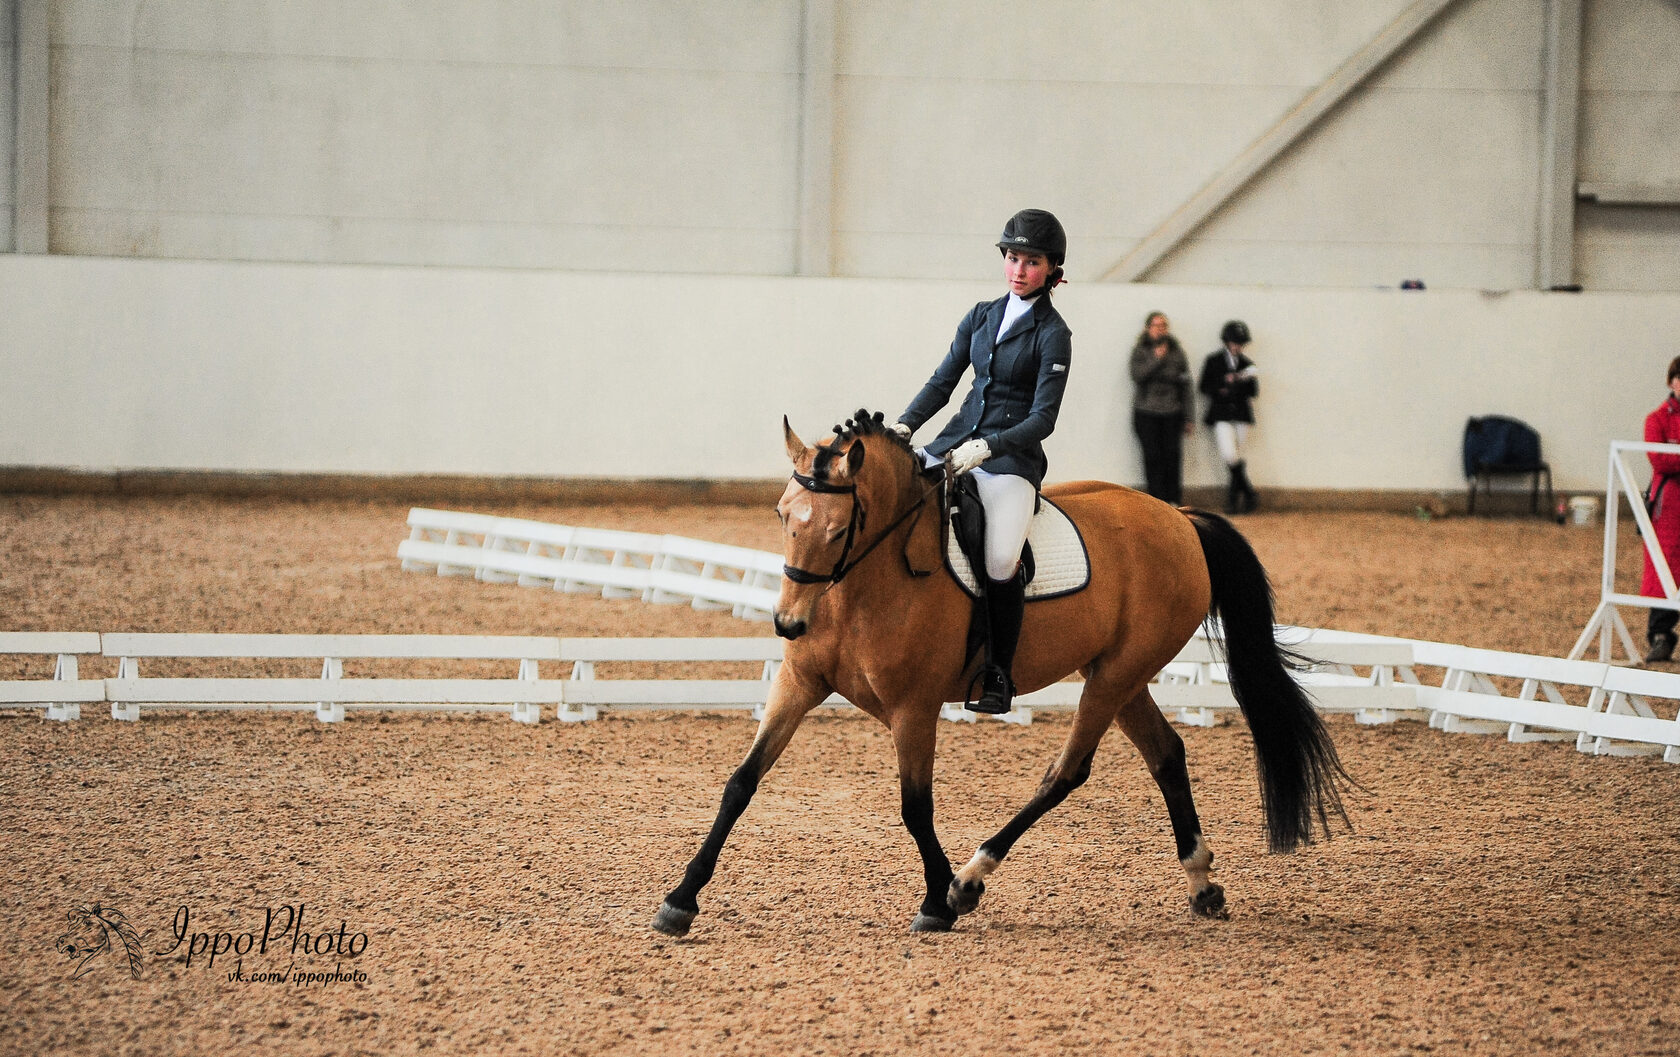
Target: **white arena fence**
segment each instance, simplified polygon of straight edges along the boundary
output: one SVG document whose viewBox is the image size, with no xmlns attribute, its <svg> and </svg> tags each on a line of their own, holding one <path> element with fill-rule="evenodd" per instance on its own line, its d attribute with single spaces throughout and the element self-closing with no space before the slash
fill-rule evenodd
<svg viewBox="0 0 1680 1057">
<path fill-rule="evenodd" d="M 697 609 L 728 609 L 739 618 L 770 621 L 784 564 L 780 555 L 675 536 L 577 527 L 470 513 L 414 508 L 409 514 L 410 538 L 398 544 L 404 570 L 433 570 L 443 576 L 472 576 L 487 582 L 510 582 L 572 593 L 598 593 L 607 598 L 635 598 L 654 603 L 686 603 Z"/>
<path fill-rule="evenodd" d="M 1638 664 L 1640 655 L 1632 635 L 1619 608 L 1680 608 L 1680 590 L 1644 506 L 1644 489 L 1639 481 L 1650 476 L 1649 460 L 1641 458 L 1637 469 L 1632 463 L 1634 457 L 1658 453 L 1680 455 L 1680 445 L 1625 441 L 1612 441 L 1609 447 L 1600 603 L 1567 657 L 1583 658 L 1596 638 L 1599 661 L 1613 661 L 1616 646 L 1620 646 L 1628 660 Z M 1618 534 L 1621 504 L 1625 501 L 1632 515 L 1645 557 L 1649 558 L 1664 593 L 1662 598 L 1624 593 L 1617 589 Z"/>
<path fill-rule="evenodd" d="M 783 652 L 775 638 L 573 638 L 411 635 L 307 635 L 0 633 L 0 653 L 52 658 L 53 677 L 0 680 L 0 707 L 41 707 L 52 720 L 78 720 L 83 704 L 108 703 L 114 720 L 138 721 L 145 713 L 168 709 L 251 709 L 313 711 L 321 721 L 336 722 L 363 710 L 489 711 L 505 713 L 518 722 L 537 723 L 548 705 L 561 722 L 589 721 L 606 711 L 662 709 L 739 710 L 760 716 Z M 1511 740 L 1571 739 L 1582 752 L 1617 755 L 1661 754 L 1668 763 L 1680 763 L 1680 676 L 1588 661 L 1547 658 L 1443 644 L 1327 631 L 1282 629 L 1286 640 L 1321 663 L 1302 677 L 1321 711 L 1352 714 L 1362 724 L 1417 718 L 1448 732 L 1503 733 Z M 1160 675 L 1151 691 L 1162 710 L 1183 724 L 1215 726 L 1235 708 L 1216 640 L 1198 634 Z M 508 674 L 494 677 L 345 677 L 344 663 L 390 661 L 503 662 Z M 734 678 L 598 678 L 596 664 L 733 662 L 752 666 L 753 674 Z M 1009 721 L 1030 724 L 1034 711 L 1072 710 L 1083 685 L 1070 679 L 1023 696 Z M 183 661 L 244 669 L 239 675 L 147 676 L 141 666 Z M 262 675 L 265 663 L 279 659 L 319 664 L 319 678 Z M 116 660 L 116 677 L 83 680 L 80 661 L 92 655 Z M 1424 685 L 1415 673 L 1418 667 L 1442 669 L 1441 685 Z M 952 704 L 945 717 L 969 721 L 978 717 Z M 850 707 L 836 695 L 826 704 Z"/>
</svg>

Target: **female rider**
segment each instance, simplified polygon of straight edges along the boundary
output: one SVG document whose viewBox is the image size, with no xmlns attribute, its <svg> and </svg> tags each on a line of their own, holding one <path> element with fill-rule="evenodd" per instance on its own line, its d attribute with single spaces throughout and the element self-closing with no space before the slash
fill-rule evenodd
<svg viewBox="0 0 1680 1057">
<path fill-rule="evenodd" d="M 984 594 L 990 630 L 989 654 L 982 672 L 980 699 L 968 706 L 979 713 L 998 714 L 1010 711 L 1014 688 L 1010 674 L 1022 620 L 1025 586 L 1020 574 L 1020 557 L 1048 462 L 1041 444 L 1055 426 L 1071 361 L 1071 331 L 1051 303 L 1050 291 L 1062 280 L 1067 238 L 1059 221 L 1048 211 L 1027 209 L 1009 219 L 997 244 L 1003 257 L 1008 291 L 1003 297 L 976 305 L 960 322 L 948 354 L 893 427 L 905 438 L 946 405 L 966 369 L 973 368 L 973 382 L 957 414 L 924 450 L 931 466 L 949 453 L 954 473 L 973 473 L 986 517 Z"/>
</svg>

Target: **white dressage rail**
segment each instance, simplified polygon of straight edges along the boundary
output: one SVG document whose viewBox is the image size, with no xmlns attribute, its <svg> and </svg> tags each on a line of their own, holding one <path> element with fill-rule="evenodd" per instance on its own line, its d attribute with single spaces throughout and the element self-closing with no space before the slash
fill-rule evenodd
<svg viewBox="0 0 1680 1057">
<path fill-rule="evenodd" d="M 104 685 L 102 680 L 86 680 L 79 678 L 78 655 L 99 654 L 101 637 L 96 633 L 57 633 L 9 632 L 0 634 L 0 654 L 51 656 L 55 658 L 54 674 L 51 680 L 39 679 L 0 681 L 0 704 L 9 707 L 44 707 L 48 718 L 60 721 L 72 721 L 80 718 L 81 704 L 104 702 Z"/>
<path fill-rule="evenodd" d="M 148 710 L 253 708 L 311 710 L 324 722 L 342 721 L 349 709 L 499 710 L 526 724 L 540 721 L 542 705 L 553 704 L 561 721 L 593 720 L 601 710 L 741 709 L 760 715 L 782 656 L 782 642 L 769 637 L 607 639 L 451 636 L 76 634 L 10 633 L 0 636 L 0 652 L 56 656 L 56 678 L 0 681 L 0 705 L 46 705 L 51 719 L 75 720 L 81 703 L 109 701 L 114 719 L 134 721 Z M 1574 739 L 1580 751 L 1610 755 L 1660 754 L 1669 763 L 1680 763 L 1679 675 L 1609 665 L 1345 633 L 1285 629 L 1286 638 L 1322 663 L 1300 677 L 1322 711 L 1352 713 L 1360 723 L 1384 723 L 1412 715 L 1450 733 L 1505 733 L 1510 740 Z M 1162 711 L 1183 724 L 1213 725 L 1235 707 L 1216 642 L 1197 636 L 1162 673 L 1150 691 Z M 164 658 L 231 661 L 288 658 L 320 661 L 320 678 L 278 678 L 269 676 L 157 678 L 141 676 L 140 662 Z M 518 660 L 517 674 L 504 678 L 344 678 L 345 660 Z M 756 666 L 755 675 L 736 678 L 600 678 L 596 665 L 617 662 L 747 662 Z M 1075 708 L 1084 684 L 1067 680 L 1022 696 L 1009 722 L 1028 723 L 1036 711 Z M 77 679 L 77 657 L 95 653 L 119 659 L 117 677 L 103 680 Z M 1441 686 L 1422 686 L 1414 672 L 1417 666 L 1442 668 Z M 570 664 L 569 678 L 541 678 L 542 663 Z M 975 715 L 947 705 L 946 718 L 974 721 Z M 1500 680 L 1519 684 L 1515 693 L 1502 693 Z M 846 704 L 832 695 L 826 705 Z"/>
<path fill-rule="evenodd" d="M 598 592 L 605 598 L 636 598 L 655 603 L 684 603 L 698 609 L 729 609 L 737 618 L 770 620 L 782 569 L 781 557 L 766 552 L 674 536 L 586 528 L 415 507 L 407 517 L 411 536 L 397 547 L 405 570 L 474 577 L 489 582 L 509 582 L 573 593 Z"/>
<path fill-rule="evenodd" d="M 103 655 L 119 658 L 118 676 L 104 681 L 113 719 L 139 721 L 143 706 L 198 709 L 252 708 L 313 711 L 322 722 L 342 721 L 347 706 L 357 708 L 500 711 L 523 723 L 538 723 L 541 704 L 561 701 L 558 684 L 538 678 L 540 661 L 559 661 L 559 639 L 536 637 L 354 635 L 105 634 L 102 638 Z M 230 677 L 148 678 L 140 674 L 140 660 L 163 658 L 220 659 L 308 659 L 321 661 L 320 678 Z M 497 679 L 343 678 L 343 662 L 348 659 L 504 660 L 518 662 L 518 677 Z"/>
</svg>

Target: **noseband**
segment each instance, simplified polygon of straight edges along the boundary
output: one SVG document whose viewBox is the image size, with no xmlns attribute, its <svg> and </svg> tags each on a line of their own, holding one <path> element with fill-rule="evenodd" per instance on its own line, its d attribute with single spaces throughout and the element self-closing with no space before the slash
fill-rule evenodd
<svg viewBox="0 0 1680 1057">
<path fill-rule="evenodd" d="M 927 490 L 876 539 L 863 549 L 853 561 L 847 561 L 855 542 L 865 525 L 865 513 L 857 497 L 856 484 L 837 485 L 795 471 L 791 478 L 807 491 L 822 494 L 849 494 L 852 499 L 852 507 L 841 552 L 830 572 L 826 574 L 812 572 L 784 563 L 784 575 L 795 584 L 837 584 L 912 514 L 920 511 L 937 485 Z"/>
</svg>

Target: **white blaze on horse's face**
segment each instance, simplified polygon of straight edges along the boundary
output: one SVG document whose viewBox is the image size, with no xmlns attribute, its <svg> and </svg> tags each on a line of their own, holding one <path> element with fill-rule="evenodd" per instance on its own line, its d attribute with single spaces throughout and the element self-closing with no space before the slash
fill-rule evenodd
<svg viewBox="0 0 1680 1057">
<path fill-rule="evenodd" d="M 787 567 L 826 577 L 839 568 L 851 528 L 856 499 L 850 492 L 815 491 L 791 478 L 776 508 L 784 533 L 784 560 Z M 826 579 L 810 582 L 796 582 L 784 574 L 774 615 L 778 633 L 793 639 L 803 634 L 818 599 L 830 585 Z M 818 450 L 808 446 L 795 435 L 784 417 L 784 430 L 788 453 L 796 473 L 809 478 L 817 463 Z M 824 483 L 844 487 L 859 459 L 826 458 Z"/>
</svg>

